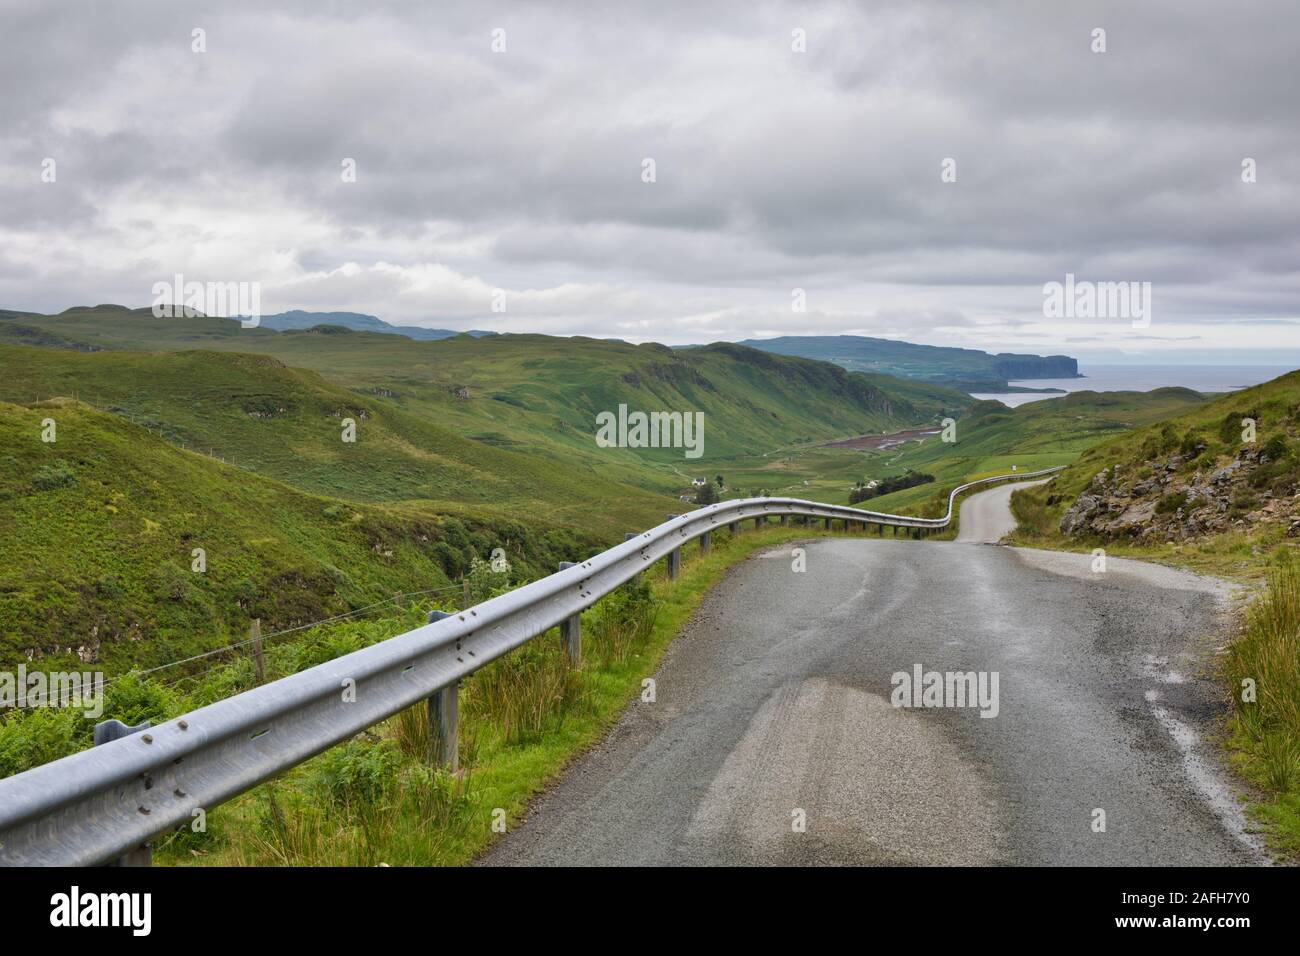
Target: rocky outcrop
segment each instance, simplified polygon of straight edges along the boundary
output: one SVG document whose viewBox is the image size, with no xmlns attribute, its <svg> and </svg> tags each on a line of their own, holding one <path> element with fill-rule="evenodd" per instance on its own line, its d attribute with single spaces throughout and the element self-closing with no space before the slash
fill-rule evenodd
<svg viewBox="0 0 1300 956">
<path fill-rule="evenodd" d="M 1268 523 L 1283 525 L 1290 536 L 1300 537 L 1300 479 L 1293 460 L 1254 446 L 1245 447 L 1231 459 L 1217 459 L 1211 466 L 1200 456 L 1205 447 L 1198 446 L 1184 453 L 1146 461 L 1127 470 L 1118 464 L 1101 470 L 1063 515 L 1059 530 L 1070 537 L 1137 538 L 1148 541 L 1181 541 L 1234 530 L 1243 531 Z"/>
</svg>

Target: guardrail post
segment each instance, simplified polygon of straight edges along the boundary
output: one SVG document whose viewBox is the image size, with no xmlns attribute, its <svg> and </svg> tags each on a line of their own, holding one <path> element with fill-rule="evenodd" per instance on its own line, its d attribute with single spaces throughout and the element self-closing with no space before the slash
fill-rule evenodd
<svg viewBox="0 0 1300 956">
<path fill-rule="evenodd" d="M 728 525 L 728 531 L 733 535 L 739 534 L 739 522 L 730 522 Z"/>
<path fill-rule="evenodd" d="M 147 729 L 152 725 L 148 720 L 132 727 L 114 719 L 99 722 L 93 729 L 93 746 L 99 746 Z M 125 853 L 107 865 L 111 867 L 151 867 L 151 847 L 147 842 Z"/>
<path fill-rule="evenodd" d="M 568 657 L 572 666 L 576 666 L 580 663 L 581 655 L 581 620 L 580 613 L 576 613 L 563 621 L 560 626 L 561 637 L 564 643 Z M 561 571 L 574 566 L 574 562 L 561 561 L 558 566 Z"/>
<path fill-rule="evenodd" d="M 789 523 L 789 516 L 784 514 L 779 517 L 779 524 L 782 526 L 787 526 Z"/>
<path fill-rule="evenodd" d="M 700 550 L 702 554 L 710 552 L 711 542 L 711 532 L 704 532 L 700 538 Z"/>
<path fill-rule="evenodd" d="M 435 691 L 426 701 L 426 710 L 430 740 L 430 763 L 447 767 L 453 773 L 458 771 L 458 680 L 448 685 Z M 432 609 L 428 614 L 428 624 L 449 617 L 448 613 Z"/>
<path fill-rule="evenodd" d="M 832 528 L 832 519 L 828 517 L 824 519 L 824 526 L 825 530 L 830 531 Z"/>
<path fill-rule="evenodd" d="M 765 516 L 757 516 L 755 519 L 755 526 L 756 530 L 761 528 L 765 524 L 766 518 Z"/>
<path fill-rule="evenodd" d="M 427 705 L 433 761 L 454 773 L 458 772 L 458 695 L 459 679 L 434 692 L 427 700 Z"/>
<path fill-rule="evenodd" d="M 680 571 L 681 549 L 679 547 L 671 550 L 667 556 L 667 565 L 668 575 L 670 579 L 676 579 L 679 575 Z"/>
</svg>

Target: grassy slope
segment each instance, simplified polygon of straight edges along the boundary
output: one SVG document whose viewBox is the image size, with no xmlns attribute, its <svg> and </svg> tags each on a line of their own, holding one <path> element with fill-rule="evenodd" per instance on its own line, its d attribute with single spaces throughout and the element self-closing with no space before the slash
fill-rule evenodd
<svg viewBox="0 0 1300 956">
<path fill-rule="evenodd" d="M 1229 459 L 1236 448 L 1218 436 L 1226 418 L 1237 422 L 1250 412 L 1258 421 L 1257 442 L 1262 446 L 1275 434 L 1296 433 L 1300 417 L 1300 372 L 1293 372 L 1266 383 L 1209 401 L 1155 423 L 1120 435 L 1085 451 L 1049 486 L 1017 492 L 1013 503 L 1023 526 L 1016 536 L 1021 543 L 1075 550 L 1089 550 L 1101 542 L 1067 538 L 1058 531 L 1061 517 L 1103 468 L 1118 464 L 1127 472 L 1138 472 L 1149 459 L 1176 453 L 1185 437 L 1191 435 L 1208 444 L 1205 453 L 1188 467 L 1210 468 Z M 1287 552 L 1281 529 L 1265 524 L 1238 534 L 1219 535 L 1197 542 L 1143 546 L 1117 541 L 1103 542 L 1109 551 L 1168 561 L 1238 579 L 1261 580 L 1272 560 Z"/>
<path fill-rule="evenodd" d="M 78 650 L 108 670 L 163 663 L 246 634 L 249 618 L 262 617 L 268 630 L 320 618 L 405 591 L 438 587 L 463 571 L 474 554 L 484 556 L 499 545 L 516 561 L 549 571 L 557 560 L 586 556 L 603 538 L 558 528 L 528 514 L 526 522 L 498 508 L 457 516 L 426 504 L 364 505 L 315 496 L 200 455 L 182 451 L 122 418 L 67 400 L 26 407 L 0 403 L 0 663 L 12 663 L 31 651 L 70 663 Z M 206 550 L 207 572 L 191 571 L 191 549 Z M 43 419 L 56 421 L 57 442 L 41 442 Z"/>
<path fill-rule="evenodd" d="M 212 454 L 246 469 L 290 483 L 307 491 L 362 501 L 426 500 L 447 507 L 519 508 L 535 518 L 559 521 L 614 536 L 661 514 L 667 502 L 657 495 L 612 483 L 580 465 L 566 467 L 557 462 L 477 442 L 379 397 L 348 392 L 313 372 L 289 368 L 273 357 L 199 351 L 178 353 L 82 352 L 0 346 L 0 362 L 8 371 L 0 382 L 0 400 L 29 401 L 32 397 L 73 396 L 145 426 L 172 443 Z M 343 418 L 356 421 L 356 442 L 341 441 Z M 606 504 L 597 512 L 588 506 L 593 496 Z"/>
<path fill-rule="evenodd" d="M 292 367 L 316 370 L 333 383 L 364 394 L 392 393 L 391 403 L 475 440 L 571 461 L 582 460 L 612 478 L 671 491 L 680 488 L 682 476 L 711 463 L 742 460 L 794 442 L 892 430 L 958 413 L 972 401 L 960 391 L 883 377 L 851 374 L 827 363 L 773 355 L 728 344 L 683 351 L 590 339 L 519 335 L 474 339 L 464 336 L 437 342 L 416 342 L 389 335 L 367 333 L 275 332 L 264 329 L 241 330 L 236 323 L 221 319 L 155 319 L 147 312 L 100 307 L 70 310 L 57 316 L 28 316 L 0 322 L 0 339 L 20 325 L 86 347 L 118 349 L 215 349 L 274 355 Z M 595 415 L 624 403 L 634 410 L 699 410 L 706 414 L 704 460 L 685 460 L 680 451 L 596 450 L 593 439 Z M 457 399 L 455 390 L 468 385 L 469 399 Z"/>
<path fill-rule="evenodd" d="M 52 409 L 5 405 L 0 521 L 6 529 L 0 611 L 6 659 L 28 651 L 63 659 L 78 651 L 111 669 L 173 660 L 244 633 L 250 617 L 262 617 L 268 630 L 322 617 L 393 593 L 441 584 L 498 544 L 538 569 L 620 539 L 623 532 L 656 523 L 676 504 L 655 492 L 681 487 L 681 459 L 648 463 L 634 451 L 597 452 L 590 431 L 595 412 L 626 401 L 634 407 L 704 408 L 723 439 L 706 430 L 707 443 L 780 442 L 789 428 L 830 436 L 962 405 L 962 396 L 900 383 L 899 396 L 832 366 L 725 347 L 700 350 L 685 362 L 667 348 L 528 336 L 422 344 L 387 335 L 269 332 L 211 319 L 157 320 L 149 314 L 104 309 L 72 310 L 56 320 L 59 341 L 102 351 L 0 345 L 0 403 L 74 396 L 95 406 L 58 401 Z M 115 347 L 143 337 L 170 348 L 202 344 L 231 349 L 137 352 Z M 188 571 L 191 547 L 206 548 L 210 568 L 204 576 Z M 39 421 L 48 414 L 59 424 L 58 444 L 41 444 Z M 290 367 L 275 355 L 233 351 L 253 345 L 332 372 Z M 357 420 L 357 442 L 339 440 L 344 417 Z M 459 516 L 449 535 L 438 532 L 447 515 Z M 472 390 L 468 402 L 453 395 L 464 384 Z"/>
</svg>

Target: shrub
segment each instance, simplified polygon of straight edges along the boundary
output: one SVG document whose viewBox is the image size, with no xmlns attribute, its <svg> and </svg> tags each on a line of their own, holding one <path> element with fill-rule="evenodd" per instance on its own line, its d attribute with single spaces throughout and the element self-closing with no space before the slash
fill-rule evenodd
<svg viewBox="0 0 1300 956">
<path fill-rule="evenodd" d="M 16 711 L 0 721 L 0 779 L 73 753 L 77 749 L 78 713 L 58 708 L 35 708 L 30 710 Z"/>
<path fill-rule="evenodd" d="M 1185 457 L 1194 457 L 1200 454 L 1206 447 L 1206 443 L 1194 432 L 1188 432 L 1183 438 L 1179 447 L 1179 452 Z"/>
<path fill-rule="evenodd" d="M 396 746 L 387 740 L 374 744 L 354 738 L 342 746 L 327 751 L 320 757 L 308 787 L 331 809 L 346 809 L 379 803 L 389 797 L 394 790 L 402 758 Z"/>
<path fill-rule="evenodd" d="M 1155 511 L 1160 514 L 1173 513 L 1184 506 L 1187 499 L 1187 495 L 1186 491 L 1180 491 L 1163 496 L 1157 505 Z"/>
<path fill-rule="evenodd" d="M 33 479 L 33 483 L 39 490 L 46 491 L 73 485 L 76 481 L 75 474 L 64 460 L 59 460 L 55 464 L 41 466 L 37 471 Z"/>
<path fill-rule="evenodd" d="M 1276 434 L 1265 443 L 1261 450 L 1261 454 L 1268 457 L 1272 461 L 1279 461 L 1289 456 L 1290 449 L 1284 435 Z"/>
<path fill-rule="evenodd" d="M 118 678 L 107 681 L 105 687 L 105 707 L 102 719 L 116 719 L 128 725 L 135 725 L 147 719 L 153 726 L 164 722 L 185 709 L 173 690 L 136 674 L 128 674 Z"/>
<path fill-rule="evenodd" d="M 1258 413 L 1252 410 L 1227 413 L 1219 427 L 1219 437 L 1230 449 L 1241 444 L 1243 427 L 1242 420 L 1248 418 L 1255 420 L 1258 426 L 1259 418 Z"/>
</svg>

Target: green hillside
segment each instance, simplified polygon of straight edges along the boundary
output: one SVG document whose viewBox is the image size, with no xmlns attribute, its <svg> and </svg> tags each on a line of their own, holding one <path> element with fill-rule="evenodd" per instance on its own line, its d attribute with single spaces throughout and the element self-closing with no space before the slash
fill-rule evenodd
<svg viewBox="0 0 1300 956">
<path fill-rule="evenodd" d="M 4 575 L 0 576 L 0 657 L 85 658 L 115 668 L 168 662 L 243 635 L 254 616 L 269 630 L 314 620 L 402 592 L 443 585 L 500 545 L 520 567 L 540 574 L 660 521 L 691 474 L 762 457 L 774 448 L 937 419 L 969 405 L 967 396 L 944 389 L 848 373 L 832 365 L 721 345 L 683 356 L 663 347 L 537 336 L 459 337 L 436 343 L 324 327 L 306 331 L 245 330 L 225 319 L 157 319 L 147 312 L 100 307 L 72 310 L 52 319 L 4 313 L 0 325 L 11 344 L 0 344 L 3 482 L 0 503 Z M 705 458 L 686 460 L 681 449 L 602 449 L 594 442 L 595 416 L 620 404 L 643 410 L 699 410 L 705 414 Z M 206 573 L 190 571 L 190 551 L 199 546 L 209 555 Z M 55 420 L 59 440 L 40 442 L 40 422 Z M 346 419 L 355 423 L 355 442 L 343 441 Z"/>
<path fill-rule="evenodd" d="M 157 319 L 147 311 L 102 306 L 67 311 L 57 316 L 16 316 L 0 322 L 0 334 L 26 341 L 36 332 L 83 349 L 189 350 L 198 348 L 269 355 L 294 368 L 314 370 L 330 383 L 421 418 L 478 443 L 518 449 L 567 463 L 582 462 L 609 478 L 667 492 L 680 491 L 684 478 L 719 463 L 742 461 L 791 445 L 908 427 L 959 414 L 973 401 L 959 390 L 886 377 L 854 374 L 828 363 L 775 355 L 724 343 L 689 351 L 584 338 L 558 338 L 538 335 L 458 336 L 433 343 L 334 327 L 285 332 L 240 328 L 237 322 L 216 318 Z M 702 459 L 687 460 L 680 449 L 600 449 L 594 443 L 595 417 L 622 404 L 633 410 L 700 411 L 706 419 Z M 36 377 L 31 394 L 6 393 L 26 402 L 49 395 Z"/>
<path fill-rule="evenodd" d="M 1166 555 L 1177 553 L 1193 563 L 1207 563 L 1221 572 L 1259 576 L 1271 555 L 1300 531 L 1300 504 L 1294 496 L 1300 487 L 1300 372 L 1293 372 L 1266 383 L 1226 395 L 1088 449 L 1048 487 L 1017 494 L 1017 510 L 1023 522 L 1022 540 L 1078 548 L 1099 544 Z M 1243 418 L 1256 421 L 1254 441 L 1243 441 Z M 1071 507 L 1076 509 L 1072 521 L 1062 523 Z"/>
<path fill-rule="evenodd" d="M 443 506 L 521 508 L 533 517 L 565 522 L 613 536 L 663 511 L 663 499 L 652 493 L 614 484 L 581 465 L 568 465 L 475 441 L 389 400 L 343 389 L 311 371 L 285 367 L 276 357 L 214 352 L 145 353 L 110 351 L 96 353 L 0 346 L 0 363 L 8 370 L 0 381 L 0 400 L 18 403 L 60 396 L 73 397 L 139 424 L 176 445 L 211 454 L 247 470 L 280 479 L 308 491 L 362 501 L 429 500 Z M 343 442 L 343 420 L 355 422 L 355 442 Z M 588 506 L 592 496 L 607 504 L 597 512 Z"/>
<path fill-rule="evenodd" d="M 517 517 L 504 509 L 446 509 L 423 504 L 362 505 L 311 495 L 199 454 L 182 451 L 128 420 L 67 399 L 26 407 L 0 403 L 0 664 L 11 664 L 34 655 L 62 663 L 92 662 L 108 670 L 165 663 L 245 635 L 251 618 L 262 618 L 267 632 L 357 608 L 394 595 L 444 586 L 500 546 L 522 574 L 550 572 L 558 560 L 584 557 L 609 540 L 548 524 L 533 513 Z M 56 442 L 41 441 L 44 420 L 54 420 Z M 206 553 L 206 571 L 193 571 L 194 548 Z"/>
</svg>

